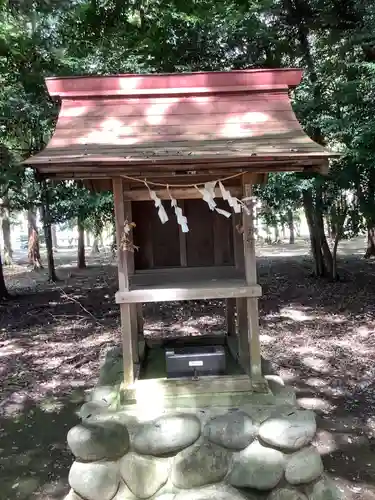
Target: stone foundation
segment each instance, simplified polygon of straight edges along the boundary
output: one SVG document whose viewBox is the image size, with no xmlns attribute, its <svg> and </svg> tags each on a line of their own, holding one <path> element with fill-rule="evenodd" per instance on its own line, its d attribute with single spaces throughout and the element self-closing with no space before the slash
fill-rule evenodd
<svg viewBox="0 0 375 500">
<path fill-rule="evenodd" d="M 311 411 L 298 409 L 290 395 L 290 390 L 283 387 L 281 380 L 274 376 L 269 377 L 274 399 L 262 405 L 248 393 L 236 408 L 224 406 L 193 408 L 164 408 L 155 412 L 151 400 L 148 414 L 136 405 L 119 407 L 97 396 L 100 391 L 96 391 L 95 401 L 84 404 L 80 412 L 82 422 L 68 432 L 68 444 L 75 458 L 69 474 L 70 491 L 67 500 L 135 500 L 139 499 L 180 500 L 341 500 L 341 494 L 324 474 L 321 458 L 311 443 L 316 433 L 315 415 Z"/>
</svg>

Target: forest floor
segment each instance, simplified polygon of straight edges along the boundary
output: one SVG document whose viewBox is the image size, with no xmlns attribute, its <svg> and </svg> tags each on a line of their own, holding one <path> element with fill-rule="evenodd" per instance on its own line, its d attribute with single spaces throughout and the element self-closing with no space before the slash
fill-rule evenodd
<svg viewBox="0 0 375 500">
<path fill-rule="evenodd" d="M 0 462 L 1 478 L 0 499 L 61 499 L 67 491 L 67 475 L 73 459 L 66 445 L 66 433 L 78 420 L 75 414 L 87 390 L 95 384 L 99 370 L 99 358 L 104 349 L 119 342 L 119 314 L 113 298 L 116 288 L 116 269 L 105 255 L 88 259 L 89 268 L 77 271 L 74 250 L 56 252 L 60 283 L 47 285 L 45 272 L 29 271 L 21 256 L 16 265 L 6 269 L 7 284 L 16 298 L 0 306 Z M 270 360 L 286 382 L 296 388 L 300 405 L 317 411 L 319 427 L 316 443 L 322 455 L 326 468 L 344 492 L 347 500 L 375 500 L 375 261 L 362 260 L 364 244 L 363 240 L 342 243 L 340 256 L 341 282 L 331 283 L 310 277 L 311 264 L 307 244 L 265 246 L 258 249 L 259 275 L 264 294 L 260 302 L 262 354 Z M 198 301 L 183 309 L 179 304 L 147 307 L 145 327 L 147 335 L 188 335 L 219 331 L 224 327 L 223 303 L 211 301 L 207 304 Z"/>
</svg>

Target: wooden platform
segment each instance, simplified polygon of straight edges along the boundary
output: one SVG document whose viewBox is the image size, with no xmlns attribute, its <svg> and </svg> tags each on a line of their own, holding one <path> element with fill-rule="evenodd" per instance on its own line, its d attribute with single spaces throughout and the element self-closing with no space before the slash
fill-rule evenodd
<svg viewBox="0 0 375 500">
<path fill-rule="evenodd" d="M 129 278 L 129 291 L 120 291 L 116 293 L 116 303 L 133 303 L 190 300 L 260 297 L 262 292 L 260 286 L 256 284 L 252 285 L 247 284 L 244 276 L 237 270 L 231 267 L 214 267 L 212 268 L 190 268 L 165 270 L 159 271 L 155 270 L 136 273 Z"/>
</svg>

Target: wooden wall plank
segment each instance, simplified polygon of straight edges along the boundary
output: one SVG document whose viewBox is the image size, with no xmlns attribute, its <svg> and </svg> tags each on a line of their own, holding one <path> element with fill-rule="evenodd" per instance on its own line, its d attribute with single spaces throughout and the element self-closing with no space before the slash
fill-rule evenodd
<svg viewBox="0 0 375 500">
<path fill-rule="evenodd" d="M 132 202 L 133 206 L 133 220 L 137 226 L 134 229 L 134 242 L 138 249 L 135 253 L 135 269 L 139 270 L 142 269 L 151 269 L 154 267 L 152 241 L 151 234 L 152 236 L 152 212 L 156 209 L 151 201 L 147 202 Z"/>
<path fill-rule="evenodd" d="M 206 203 L 201 200 L 186 200 L 185 205 L 185 213 L 188 220 L 189 229 L 189 233 L 187 233 L 187 263 L 188 267 L 201 266 L 214 266 L 214 247 L 213 226 L 212 213 L 206 204 Z"/>
<path fill-rule="evenodd" d="M 180 258 L 180 266 L 183 267 L 187 267 L 187 237 L 186 233 L 182 232 L 181 227 L 179 227 L 179 236 Z M 183 214 L 185 214 L 185 200 L 183 200 L 185 199 L 179 200 L 179 205 L 182 210 Z M 197 191 L 196 189 L 193 191 Z"/>
<path fill-rule="evenodd" d="M 242 228 L 242 218 L 241 214 L 233 214 L 232 219 L 233 244 L 234 261 L 236 268 L 240 270 L 244 270 L 244 252 L 243 237 L 241 232 Z"/>
<path fill-rule="evenodd" d="M 233 214 L 229 219 L 213 210 L 212 215 L 212 219 L 214 238 L 214 263 L 219 266 L 228 265 L 234 265 L 233 241 L 232 220 Z M 219 208 L 229 211 L 231 210 L 227 203 L 221 199 L 215 199 L 218 207 Z"/>
<path fill-rule="evenodd" d="M 153 255 L 153 263 L 155 268 L 159 268 L 176 267 L 180 266 L 180 253 L 179 228 L 174 211 L 171 206 L 170 201 L 165 200 L 163 203 L 164 207 L 169 219 L 165 224 L 162 224 L 157 214 L 157 209 L 153 206 L 152 219 L 152 233 L 147 236 L 152 239 Z"/>
</svg>

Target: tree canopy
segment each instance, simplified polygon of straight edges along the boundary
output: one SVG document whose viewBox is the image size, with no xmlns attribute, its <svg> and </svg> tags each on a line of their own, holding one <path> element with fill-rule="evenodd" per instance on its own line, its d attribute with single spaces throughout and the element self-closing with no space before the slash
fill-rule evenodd
<svg viewBox="0 0 375 500">
<path fill-rule="evenodd" d="M 34 176 L 19 167 L 20 160 L 42 149 L 51 135 L 58 111 L 57 104 L 48 99 L 43 78 L 54 75 L 97 74 L 222 70 L 241 68 L 298 66 L 306 69 L 303 82 L 292 95 L 295 111 L 305 130 L 315 140 L 343 153 L 342 157 L 332 162 L 328 177 L 305 178 L 294 174 L 271 175 L 269 184 L 258 190 L 257 194 L 268 208 L 264 213 L 285 219 L 290 211 L 301 205 L 309 212 L 313 230 L 328 216 L 338 228 L 342 238 L 347 228 L 352 235 L 365 228 L 369 234 L 368 256 L 375 254 L 375 115 L 373 108 L 375 93 L 375 4 L 369 0 L 233 0 L 225 2 L 209 0 L 194 0 L 190 2 L 179 0 L 14 0 L 0 3 L 0 204 L 7 203 L 12 210 L 41 203 L 40 189 Z M 100 224 L 93 213 L 111 214 L 111 198 L 106 195 L 77 195 L 78 186 L 62 183 L 47 187 L 54 192 L 51 215 L 54 221 L 83 214 L 90 225 Z M 315 234 L 315 252 L 320 255 L 320 274 L 324 274 L 331 265 L 326 259 L 324 226 Z M 79 198 L 83 203 L 74 203 Z"/>
</svg>

